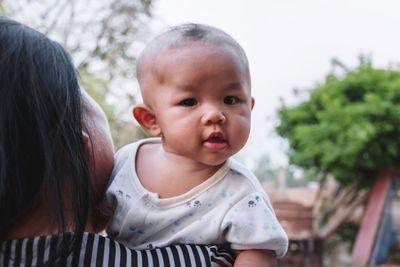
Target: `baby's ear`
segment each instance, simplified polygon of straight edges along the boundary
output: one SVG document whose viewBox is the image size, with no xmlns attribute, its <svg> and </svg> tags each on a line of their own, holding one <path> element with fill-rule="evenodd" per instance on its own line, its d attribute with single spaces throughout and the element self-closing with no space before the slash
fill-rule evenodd
<svg viewBox="0 0 400 267">
<path fill-rule="evenodd" d="M 136 105 L 133 109 L 133 115 L 134 117 L 144 130 L 149 134 L 153 136 L 160 136 L 161 134 L 161 129 L 158 124 L 155 115 L 151 109 L 145 105 L 143 104 L 138 104 L 140 105 Z"/>
</svg>

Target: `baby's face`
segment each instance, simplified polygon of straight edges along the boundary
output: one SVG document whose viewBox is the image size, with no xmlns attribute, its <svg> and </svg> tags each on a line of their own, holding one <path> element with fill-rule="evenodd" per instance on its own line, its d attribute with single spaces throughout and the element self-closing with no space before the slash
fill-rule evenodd
<svg viewBox="0 0 400 267">
<path fill-rule="evenodd" d="M 240 150 L 245 144 L 249 135 L 253 100 L 251 96 L 250 83 L 247 70 L 240 60 L 228 49 L 209 44 L 190 42 L 182 47 L 169 49 L 159 55 L 156 61 L 156 72 L 158 76 L 156 85 L 152 91 L 153 110 L 162 132 L 164 150 L 213 167 L 221 164 L 228 158 Z"/>
</svg>

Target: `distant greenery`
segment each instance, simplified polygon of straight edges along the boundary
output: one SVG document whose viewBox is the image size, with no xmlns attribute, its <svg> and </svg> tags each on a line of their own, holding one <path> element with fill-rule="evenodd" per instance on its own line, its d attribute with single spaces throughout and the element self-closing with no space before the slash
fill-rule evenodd
<svg viewBox="0 0 400 267">
<path fill-rule="evenodd" d="M 107 118 L 110 125 L 111 131 L 113 138 L 114 144 L 117 149 L 128 143 L 132 142 L 143 137 L 143 131 L 134 122 L 133 116 L 127 119 L 124 119 L 116 112 L 117 108 L 115 104 L 111 104 L 106 101 L 106 97 L 108 92 L 107 85 L 108 85 L 107 81 L 96 76 L 90 73 L 84 68 L 79 70 L 81 81 L 85 89 L 96 101 L 101 106 L 105 113 Z M 128 110 L 127 113 L 131 113 Z"/>
<path fill-rule="evenodd" d="M 276 181 L 280 172 L 282 172 L 285 176 L 285 180 L 286 186 L 291 187 L 297 187 L 306 186 L 308 182 L 316 180 L 317 175 L 311 170 L 307 170 L 296 176 L 295 173 L 296 170 L 290 166 L 285 168 L 273 166 L 270 158 L 268 154 L 264 154 L 259 157 L 253 170 L 254 173 L 260 182 L 272 181 Z"/>
<path fill-rule="evenodd" d="M 381 69 L 374 67 L 366 58 L 361 58 L 359 65 L 352 70 L 344 69 L 344 74 L 329 74 L 321 84 L 312 89 L 308 99 L 293 107 L 282 105 L 278 112 L 280 122 L 276 129 L 279 135 L 287 139 L 290 147 L 289 154 L 291 163 L 306 169 L 314 169 L 323 174 L 333 174 L 337 180 L 344 184 L 348 184 L 358 179 L 368 184 L 375 175 L 382 169 L 396 167 L 400 162 L 400 71 L 393 69 Z"/>
<path fill-rule="evenodd" d="M 102 107 L 107 115 L 115 144 L 117 148 L 123 145 L 136 140 L 143 136 L 143 131 L 136 125 L 130 111 L 131 107 L 137 100 L 134 89 L 135 83 L 134 71 L 138 49 L 143 42 L 150 30 L 148 26 L 152 15 L 153 0 L 142 0 L 138 1 L 124 0 L 94 1 L 64 0 L 44 0 L 40 1 L 22 0 L 0 0 L 0 15 L 6 15 L 42 32 L 51 38 L 59 42 L 70 52 L 79 71 L 83 85 L 89 93 Z"/>
<path fill-rule="evenodd" d="M 269 156 L 266 154 L 262 154 L 258 160 L 257 159 L 256 165 L 253 171 L 256 176 L 261 182 L 274 180 L 276 179 L 278 170 L 273 166 Z"/>
<path fill-rule="evenodd" d="M 359 226 L 357 223 L 351 222 L 346 222 L 342 224 L 338 227 L 338 228 L 333 234 L 333 235 L 328 238 L 324 240 L 324 250 L 327 255 L 331 254 L 334 250 L 341 246 L 348 246 L 347 248 L 349 253 L 353 250 L 353 246 L 358 232 Z"/>
</svg>

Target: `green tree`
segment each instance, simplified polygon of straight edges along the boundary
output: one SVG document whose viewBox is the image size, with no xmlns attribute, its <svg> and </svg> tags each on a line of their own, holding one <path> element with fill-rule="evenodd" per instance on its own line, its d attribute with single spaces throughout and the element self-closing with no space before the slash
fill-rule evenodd
<svg viewBox="0 0 400 267">
<path fill-rule="evenodd" d="M 104 1 L 88 0 L 84 1 L 76 0 L 45 0 L 41 1 L 21 0 L 2 0 L 8 15 L 37 29 L 58 41 L 73 54 L 75 62 L 79 68 L 85 68 L 89 72 L 104 79 L 109 83 L 115 79 L 123 77 L 132 78 L 132 68 L 136 58 L 138 41 L 141 35 L 147 28 L 148 20 L 151 14 L 152 0 L 114 0 Z"/>
<path fill-rule="evenodd" d="M 312 89 L 308 99 L 295 106 L 291 107 L 282 104 L 278 112 L 280 122 L 276 129 L 279 135 L 287 139 L 290 147 L 289 156 L 291 162 L 305 169 L 313 169 L 323 174 L 333 174 L 337 180 L 345 185 L 358 180 L 369 183 L 380 170 L 397 166 L 400 160 L 400 71 L 395 69 L 383 69 L 375 68 L 366 58 L 361 58 L 359 65 L 355 68 L 350 70 L 344 67 L 344 74 L 330 73 L 323 82 Z M 336 65 L 343 66 L 336 61 Z"/>
<path fill-rule="evenodd" d="M 3 10 L 6 15 L 37 29 L 60 43 L 69 50 L 79 70 L 83 85 L 103 108 L 109 120 L 115 143 L 117 147 L 132 141 L 142 135 L 142 131 L 133 124 L 129 109 L 135 101 L 134 89 L 135 85 L 134 70 L 138 49 L 143 41 L 140 36 L 146 36 L 148 22 L 151 17 L 152 0 L 114 0 L 104 1 L 88 0 L 84 1 L 76 0 L 45 0 L 41 1 L 21 0 L 0 0 L 0 15 Z"/>
</svg>

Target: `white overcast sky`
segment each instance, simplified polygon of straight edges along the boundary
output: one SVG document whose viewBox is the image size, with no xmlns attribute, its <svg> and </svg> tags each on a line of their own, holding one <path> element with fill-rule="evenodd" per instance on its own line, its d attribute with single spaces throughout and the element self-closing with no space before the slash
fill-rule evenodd
<svg viewBox="0 0 400 267">
<path fill-rule="evenodd" d="M 276 110 L 280 105 L 280 97 L 290 103 L 296 102 L 291 93 L 293 88 L 307 89 L 322 81 L 331 68 L 331 58 L 337 58 L 350 67 L 357 65 L 359 54 L 370 55 L 375 66 L 386 67 L 400 63 L 400 0 L 394 0 L 273 0 L 157 0 L 154 6 L 154 18 L 158 25 L 152 33 L 157 34 L 169 26 L 186 22 L 193 22 L 209 24 L 220 28 L 230 34 L 243 46 L 249 58 L 252 78 L 252 92 L 257 102 L 252 115 L 252 129 L 248 144 L 239 156 L 251 164 L 263 153 L 270 155 L 272 162 L 277 166 L 287 164 L 284 142 L 273 133 L 274 117 L 276 120 Z"/>
</svg>

